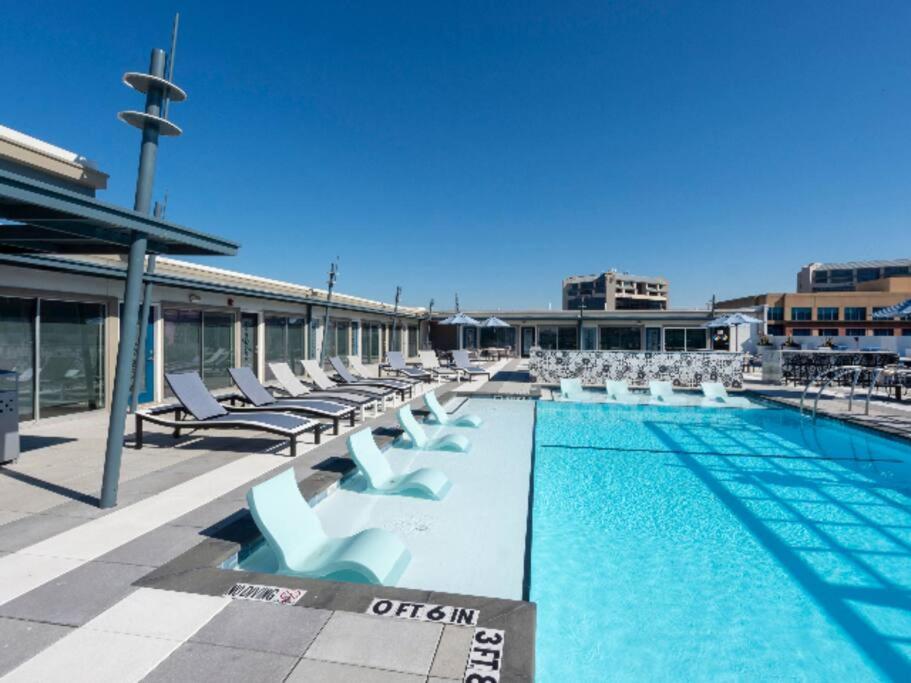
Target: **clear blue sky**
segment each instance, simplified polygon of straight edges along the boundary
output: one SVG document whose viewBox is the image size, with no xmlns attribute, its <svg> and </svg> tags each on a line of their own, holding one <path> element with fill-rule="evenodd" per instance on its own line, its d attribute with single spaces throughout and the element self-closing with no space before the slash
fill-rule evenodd
<svg viewBox="0 0 911 683">
<path fill-rule="evenodd" d="M 169 219 L 242 242 L 239 257 L 204 262 L 313 285 L 323 284 L 329 260 L 341 254 L 340 291 L 390 300 L 398 283 L 406 304 L 449 306 L 457 289 L 466 308 L 559 307 L 560 280 L 566 275 L 616 269 L 668 277 L 675 306 L 700 306 L 710 297 L 793 289 L 796 271 L 804 262 L 911 256 L 911 2 L 605 2 L 313 3 L 187 2 L 41 2 L 6 2 L 0 19 L 1 123 L 96 159 L 112 177 L 105 199 L 132 206 L 139 135 L 114 118 L 119 109 L 141 108 L 141 98 L 119 83 L 122 71 L 146 69 L 150 47 L 167 47 L 172 13 L 182 11 L 175 80 L 189 92 L 189 100 L 171 109 L 185 136 L 162 143 L 156 192 L 170 191 Z"/>
</svg>

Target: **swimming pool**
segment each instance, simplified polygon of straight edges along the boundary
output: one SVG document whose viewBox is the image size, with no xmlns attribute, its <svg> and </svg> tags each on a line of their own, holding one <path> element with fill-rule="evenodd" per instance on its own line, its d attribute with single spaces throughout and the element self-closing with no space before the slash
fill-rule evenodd
<svg viewBox="0 0 911 683">
<path fill-rule="evenodd" d="M 537 406 L 531 548 L 530 599 L 538 603 L 536 676 L 540 681 L 741 679 L 764 680 L 910 680 L 911 657 L 911 447 L 831 421 L 812 422 L 789 409 L 723 410 L 541 402 Z"/>
</svg>

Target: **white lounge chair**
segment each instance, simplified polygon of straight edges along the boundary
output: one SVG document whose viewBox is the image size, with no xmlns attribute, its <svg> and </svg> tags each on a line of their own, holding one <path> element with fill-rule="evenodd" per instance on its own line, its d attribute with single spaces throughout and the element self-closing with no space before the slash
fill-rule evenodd
<svg viewBox="0 0 911 683">
<path fill-rule="evenodd" d="M 327 536 L 317 515 L 300 493 L 292 467 L 278 475 L 250 489 L 246 496 L 250 511 L 256 524 L 276 558 L 279 573 L 320 578 L 354 574 L 372 584 L 394 585 L 410 562 L 411 553 L 395 535 L 383 529 L 369 527 L 350 537 L 331 538 Z"/>
<path fill-rule="evenodd" d="M 749 408 L 753 405 L 746 397 L 731 397 L 722 383 L 716 382 L 702 382 L 701 386 L 704 396 L 701 405 L 709 407 L 726 406 L 740 408 Z"/>
<path fill-rule="evenodd" d="M 471 445 L 469 440 L 464 435 L 449 433 L 433 438 L 429 437 L 423 428 L 417 421 L 412 412 L 409 405 L 404 405 L 396 412 L 399 422 L 405 432 L 412 447 L 422 450 L 441 450 L 467 452 Z"/>
<path fill-rule="evenodd" d="M 432 468 L 422 468 L 397 475 L 393 472 L 386 457 L 377 446 L 371 430 L 367 428 L 349 435 L 347 441 L 349 454 L 369 484 L 368 492 L 382 494 L 415 494 L 439 500 L 443 498 L 451 487 L 451 482 L 442 471 Z"/>
<path fill-rule="evenodd" d="M 608 399 L 615 402 L 633 405 L 638 405 L 644 401 L 645 397 L 631 392 L 626 381 L 627 380 L 606 380 L 605 385 L 605 389 Z"/>
<path fill-rule="evenodd" d="M 649 391 L 652 398 L 652 403 L 666 405 L 685 405 L 689 403 L 688 399 L 684 396 L 676 395 L 674 392 L 672 383 L 668 381 L 649 380 Z"/>
<path fill-rule="evenodd" d="M 341 385 L 332 381 L 325 373 L 316 360 L 301 360 L 300 362 L 306 374 L 318 388 L 324 391 L 335 391 L 340 390 L 384 400 L 388 398 L 394 399 L 395 393 L 400 393 L 404 401 L 404 391 L 378 386 L 355 384 Z"/>
<path fill-rule="evenodd" d="M 450 380 L 459 380 L 459 374 L 456 369 L 448 367 L 444 367 L 439 364 L 439 359 L 434 351 L 423 350 L 418 352 L 421 366 L 424 370 L 428 371 L 436 378 Z"/>
</svg>

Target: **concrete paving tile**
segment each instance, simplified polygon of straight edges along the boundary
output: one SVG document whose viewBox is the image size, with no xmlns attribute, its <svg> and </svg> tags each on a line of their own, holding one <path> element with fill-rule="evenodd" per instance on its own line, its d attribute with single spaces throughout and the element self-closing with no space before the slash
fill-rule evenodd
<svg viewBox="0 0 911 683">
<path fill-rule="evenodd" d="M 139 537 L 100 557 L 99 561 L 124 563 L 158 567 L 172 560 L 195 545 L 207 539 L 191 528 L 166 525 Z"/>
<path fill-rule="evenodd" d="M 6 510 L 0 510 L 0 525 L 5 525 L 11 522 L 26 516 L 28 513 L 18 511 Z"/>
<path fill-rule="evenodd" d="M 31 514 L 14 521 L 0 526 L 0 549 L 8 551 L 17 551 L 85 523 L 85 519 L 44 514 Z"/>
<path fill-rule="evenodd" d="M 307 649 L 331 615 L 330 611 L 237 600 L 233 601 L 195 634 L 190 640 L 196 642 L 261 651 L 300 657 Z"/>
<path fill-rule="evenodd" d="M 144 566 L 90 562 L 60 576 L 53 578 L 43 585 L 15 599 L 0 607 L 0 616 L 19 618 L 76 626 L 81 626 L 120 600 L 133 590 L 131 584 L 153 568 Z"/>
<path fill-rule="evenodd" d="M 427 676 L 442 632 L 442 625 L 432 623 L 381 618 L 345 612 L 335 612 L 306 653 L 307 658 L 422 675 Z"/>
<path fill-rule="evenodd" d="M 172 652 L 179 645 L 174 641 L 82 629 L 76 629 L 4 677 L 4 683 L 71 683 L 75 680 L 85 680 L 94 683 L 128 683 L 139 680 Z"/>
<path fill-rule="evenodd" d="M 174 640 L 182 643 L 195 633 L 231 602 L 226 598 L 147 588 L 139 588 L 87 623 L 83 628 Z"/>
<path fill-rule="evenodd" d="M 70 627 L 14 619 L 0 618 L 0 677 L 37 654 L 72 631 Z"/>
<path fill-rule="evenodd" d="M 430 672 L 431 676 L 460 679 L 463 677 L 474 632 L 471 628 L 451 626 L 445 626 L 433 662 Z"/>
<path fill-rule="evenodd" d="M 28 555 L 21 553 L 13 553 L 0 558 L 0 605 L 7 603 L 53 579 L 58 577 L 74 569 L 80 565 L 81 561 L 68 558 L 48 557 L 40 557 Z"/>
<path fill-rule="evenodd" d="M 157 667 L 144 679 L 144 683 L 184 683 L 188 681 L 195 683 L 249 683 L 253 681 L 260 683 L 278 683 L 284 680 L 296 663 L 296 658 L 277 654 L 223 647 L 199 643 L 185 643 Z"/>
<path fill-rule="evenodd" d="M 287 679 L 286 683 L 312 683 L 317 681 L 321 683 L 350 683 L 355 681 L 359 683 L 424 683 L 426 677 L 419 675 L 373 669 L 337 663 L 306 659 L 302 659 Z"/>
</svg>

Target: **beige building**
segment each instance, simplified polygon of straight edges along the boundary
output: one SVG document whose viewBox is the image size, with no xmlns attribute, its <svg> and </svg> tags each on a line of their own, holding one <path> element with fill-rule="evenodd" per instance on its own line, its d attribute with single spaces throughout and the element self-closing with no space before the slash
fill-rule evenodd
<svg viewBox="0 0 911 683">
<path fill-rule="evenodd" d="M 770 335 L 815 336 L 831 337 L 840 336 L 854 337 L 867 336 L 911 336 L 911 320 L 874 320 L 872 316 L 878 310 L 901 302 L 911 298 L 911 276 L 891 277 L 856 283 L 854 291 L 837 291 L 802 293 L 768 293 L 717 302 L 719 308 L 761 307 L 765 313 L 766 333 Z"/>
<path fill-rule="evenodd" d="M 667 310 L 669 303 L 669 283 L 665 278 L 633 275 L 629 273 L 612 270 L 596 275 L 570 276 L 562 281 L 562 310 L 578 310 L 583 307 L 588 310 L 616 311 L 621 310 Z"/>
</svg>

